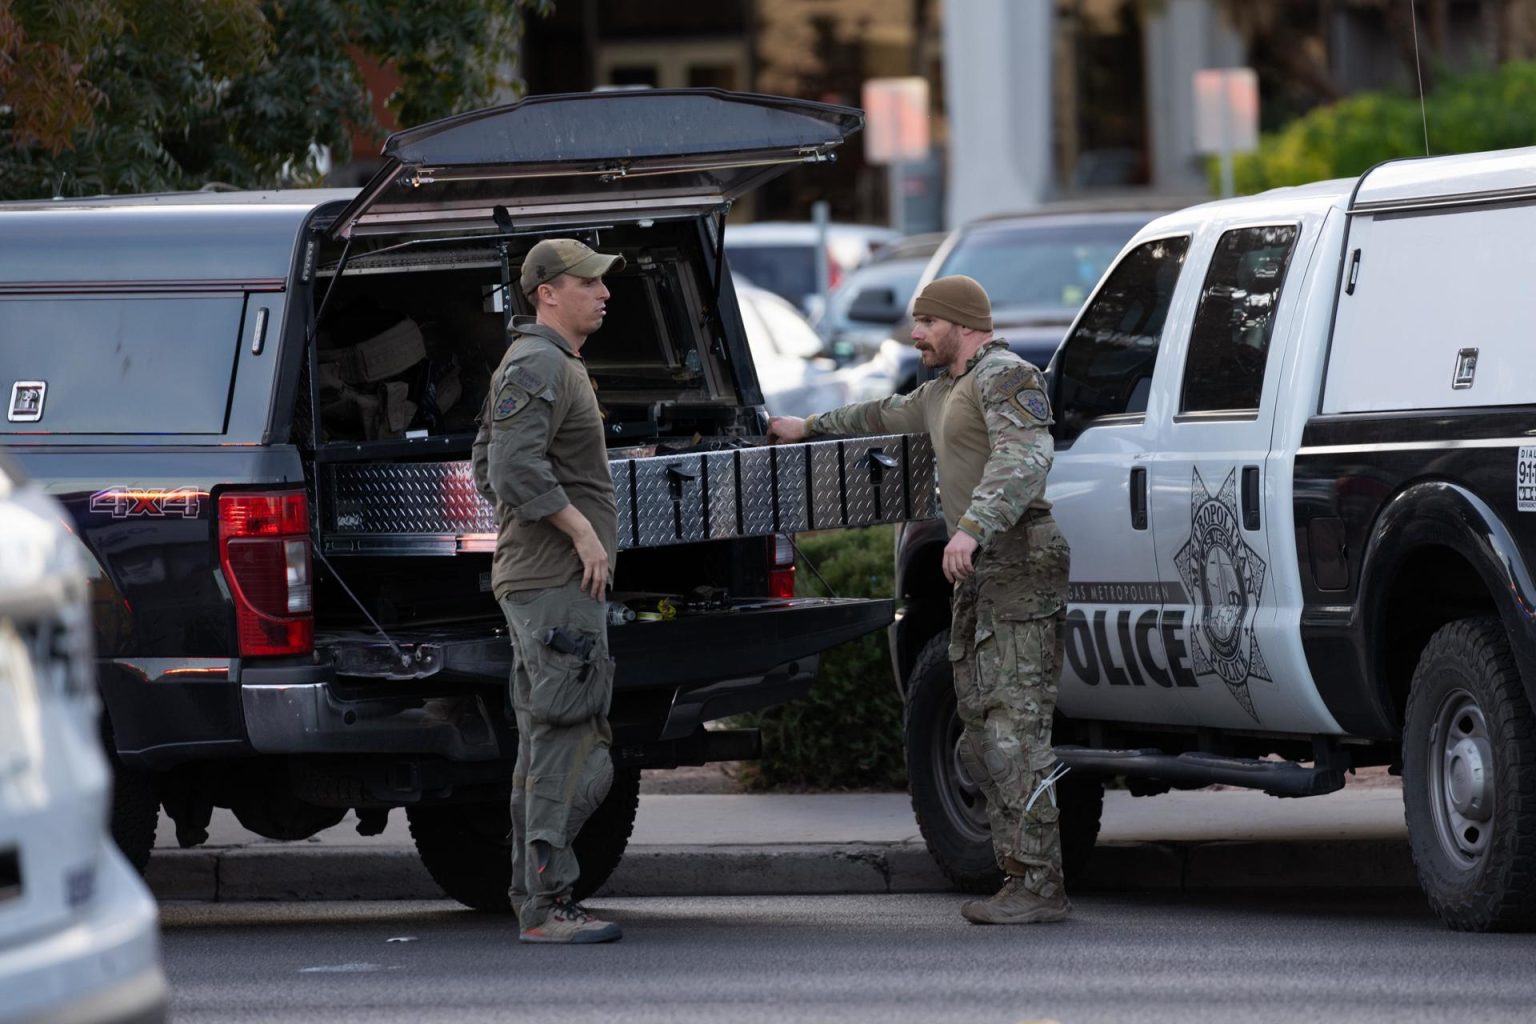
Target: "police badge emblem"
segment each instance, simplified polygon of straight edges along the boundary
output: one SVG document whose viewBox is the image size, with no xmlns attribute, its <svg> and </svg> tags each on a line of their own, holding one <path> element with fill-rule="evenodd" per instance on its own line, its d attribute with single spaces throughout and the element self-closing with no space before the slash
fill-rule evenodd
<svg viewBox="0 0 1536 1024">
<path fill-rule="evenodd" d="M 1029 387 L 1018 392 L 1014 400 L 1021 409 L 1039 423 L 1044 423 L 1050 419 L 1049 403 L 1044 393 L 1039 388 Z"/>
<path fill-rule="evenodd" d="M 1176 568 L 1193 607 L 1193 661 L 1196 676 L 1217 675 L 1248 714 L 1256 721 L 1260 721 L 1249 686 L 1251 681 L 1271 681 L 1253 626 L 1266 575 L 1266 563 L 1242 536 L 1236 498 L 1236 469 L 1230 471 L 1218 493 L 1212 496 L 1196 468 L 1191 481 L 1191 532 L 1188 540 L 1175 557 Z"/>
</svg>

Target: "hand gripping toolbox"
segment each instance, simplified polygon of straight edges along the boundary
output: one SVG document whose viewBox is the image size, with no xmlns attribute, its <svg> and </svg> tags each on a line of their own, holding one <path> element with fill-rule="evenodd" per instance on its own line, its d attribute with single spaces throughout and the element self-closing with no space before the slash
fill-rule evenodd
<svg viewBox="0 0 1536 1024">
<path fill-rule="evenodd" d="M 884 435 L 800 444 L 610 459 L 618 514 L 619 549 L 663 546 L 725 538 L 861 526 L 937 516 L 934 451 L 927 435 Z M 446 554 L 493 549 L 496 532 L 494 510 L 478 495 L 468 461 L 335 463 L 321 467 L 316 493 L 323 548 L 328 553 Z"/>
</svg>

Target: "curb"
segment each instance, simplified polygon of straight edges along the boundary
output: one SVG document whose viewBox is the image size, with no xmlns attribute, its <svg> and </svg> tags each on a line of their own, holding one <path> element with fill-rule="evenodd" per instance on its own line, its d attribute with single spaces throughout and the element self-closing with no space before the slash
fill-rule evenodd
<svg viewBox="0 0 1536 1024">
<path fill-rule="evenodd" d="M 953 891 L 922 843 L 744 845 L 633 846 L 597 896 L 783 896 L 914 893 Z M 1097 847 L 1085 873 L 1073 886 L 1074 892 L 1113 892 L 1315 888 L 1417 888 L 1407 841 L 1370 841 L 1105 843 Z M 216 902 L 327 900 L 428 900 L 445 898 L 411 848 L 243 848 L 155 851 L 145 878 L 157 899 Z"/>
</svg>

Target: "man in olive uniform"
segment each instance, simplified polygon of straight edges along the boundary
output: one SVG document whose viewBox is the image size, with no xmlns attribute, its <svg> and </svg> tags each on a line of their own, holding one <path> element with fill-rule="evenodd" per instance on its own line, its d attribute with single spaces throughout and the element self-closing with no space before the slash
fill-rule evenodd
<svg viewBox="0 0 1536 1024">
<path fill-rule="evenodd" d="M 571 844 L 582 825 L 603 800 L 612 781 L 611 731 L 606 718 L 612 692 L 612 664 L 608 656 L 605 594 L 611 583 L 617 543 L 615 503 L 599 407 L 579 349 L 602 324 L 609 295 L 602 276 L 625 265 L 622 256 L 599 254 L 575 239 L 548 239 L 535 244 L 524 261 L 519 282 L 537 314 L 513 319 L 507 350 L 492 379 L 473 451 L 475 479 L 482 496 L 495 505 L 498 531 L 492 574 L 494 593 L 507 620 L 514 649 L 511 694 L 519 739 L 511 805 L 513 832 L 511 899 L 519 917 L 521 942 L 607 942 L 621 937 L 620 926 L 594 917 L 573 900 L 572 888 L 581 873 Z"/>
<path fill-rule="evenodd" d="M 963 731 L 959 754 L 985 794 L 996 859 L 1008 878 L 996 896 L 963 904 L 962 914 L 974 923 L 1033 923 L 1063 920 L 1071 910 L 1064 888 L 1054 792 L 1048 778 L 1054 764 L 1051 729 L 1061 663 L 1069 552 L 1043 498 L 1052 456 L 1051 413 L 1040 372 L 993 337 L 990 301 L 981 285 L 969 277 L 951 276 L 932 281 L 915 300 L 912 336 L 926 366 L 944 368 L 942 374 L 907 395 L 851 405 L 807 418 L 775 417 L 769 422 L 772 441 L 797 441 L 821 435 L 928 432 L 937 456 L 941 500 L 950 538 L 942 556 L 943 572 L 954 586 L 950 656 Z"/>
</svg>

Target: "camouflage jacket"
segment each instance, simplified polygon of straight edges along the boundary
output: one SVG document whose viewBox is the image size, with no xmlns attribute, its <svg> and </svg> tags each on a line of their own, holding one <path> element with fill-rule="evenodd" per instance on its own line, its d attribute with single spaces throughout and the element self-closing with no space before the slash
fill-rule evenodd
<svg viewBox="0 0 1536 1024">
<path fill-rule="evenodd" d="M 1054 450 L 1049 428 L 1053 420 L 1040 371 L 1010 351 L 1002 339 L 991 339 L 970 359 L 959 376 L 945 372 L 906 395 L 849 405 L 807 419 L 807 436 L 835 434 L 930 433 L 937 456 L 941 500 L 949 533 L 964 530 L 984 546 L 997 534 L 1013 529 L 1028 509 L 1050 509 L 1043 493 Z"/>
</svg>

